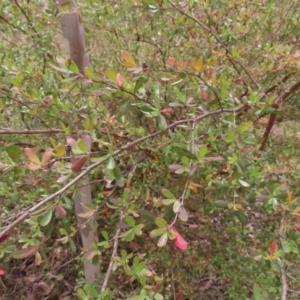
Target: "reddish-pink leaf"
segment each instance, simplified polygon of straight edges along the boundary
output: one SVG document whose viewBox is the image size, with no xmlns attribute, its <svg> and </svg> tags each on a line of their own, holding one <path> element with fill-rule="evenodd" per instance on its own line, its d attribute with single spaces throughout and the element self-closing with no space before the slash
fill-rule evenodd
<svg viewBox="0 0 300 300">
<path fill-rule="evenodd" d="M 9 236 L 9 234 L 4 234 L 4 235 L 0 237 L 0 243 L 7 239 Z"/>
<path fill-rule="evenodd" d="M 184 166 L 176 164 L 172 164 L 167 167 L 171 170 L 175 170 L 175 171 L 183 167 Z"/>
<path fill-rule="evenodd" d="M 89 135 L 85 135 L 83 139 L 88 148 L 88 151 L 91 151 L 91 147 L 92 141 L 91 137 Z"/>
<path fill-rule="evenodd" d="M 76 141 L 71 137 L 67 137 L 66 140 L 68 144 L 72 147 L 75 145 L 76 145 Z"/>
<path fill-rule="evenodd" d="M 35 257 L 35 262 L 38 267 L 41 263 L 42 261 L 42 260 L 41 256 L 39 252 L 36 252 Z"/>
<path fill-rule="evenodd" d="M 295 233 L 300 234 L 300 230 L 296 227 L 293 228 L 293 229 Z"/>
<path fill-rule="evenodd" d="M 106 190 L 108 191 L 103 191 L 104 196 L 105 195 L 109 195 L 112 191 L 110 190 Z"/>
<path fill-rule="evenodd" d="M 176 247 L 181 250 L 186 250 L 188 245 L 186 241 L 184 239 L 174 227 L 171 227 L 170 230 L 172 230 L 175 234 L 176 236 L 174 240 L 173 241 Z"/>
<path fill-rule="evenodd" d="M 201 97 L 205 100 L 206 100 L 208 96 L 207 93 L 204 88 L 200 87 L 200 91 Z"/>
<path fill-rule="evenodd" d="M 36 153 L 33 149 L 29 148 L 25 148 L 25 153 L 29 160 L 34 163 L 38 165 L 42 164 L 41 163 Z"/>
<path fill-rule="evenodd" d="M 121 78 L 121 74 L 119 73 L 117 73 L 116 78 L 118 87 L 121 89 L 123 88 L 123 83 Z"/>
<path fill-rule="evenodd" d="M 175 62 L 174 56 L 171 54 L 170 55 L 168 61 L 169 66 L 172 67 L 174 66 Z"/>
<path fill-rule="evenodd" d="M 5 275 L 5 271 L 1 269 L 0 270 L 0 276 L 1 276 Z"/>
<path fill-rule="evenodd" d="M 168 108 L 163 109 L 159 112 L 164 113 L 169 113 L 173 111 L 174 110 L 170 107 Z"/>
<path fill-rule="evenodd" d="M 26 164 L 26 167 L 30 170 L 35 171 L 41 169 L 41 166 L 36 164 L 30 163 L 31 164 Z"/>
<path fill-rule="evenodd" d="M 44 165 L 50 160 L 52 155 L 52 151 L 51 149 L 47 149 L 44 153 L 42 159 L 42 164 Z"/>
<path fill-rule="evenodd" d="M 188 219 L 188 214 L 185 208 L 183 207 L 182 206 L 178 216 L 181 221 L 186 222 Z"/>
<path fill-rule="evenodd" d="M 86 156 L 84 157 L 79 159 L 74 162 L 71 169 L 72 169 L 73 172 L 76 173 L 80 172 L 86 162 L 88 157 Z"/>
<path fill-rule="evenodd" d="M 297 214 L 296 217 L 297 220 L 300 224 L 300 214 Z"/>
<path fill-rule="evenodd" d="M 169 234 L 166 233 L 162 234 L 157 243 L 158 248 L 159 247 L 163 247 L 166 246 L 168 239 L 168 235 Z"/>
<path fill-rule="evenodd" d="M 273 255 L 276 249 L 276 242 L 277 241 L 273 240 L 270 245 L 270 254 Z"/>
<path fill-rule="evenodd" d="M 219 11 L 215 10 L 211 13 L 211 15 L 212 17 L 217 15 L 217 12 Z"/>
<path fill-rule="evenodd" d="M 64 218 L 66 216 L 66 212 L 64 208 L 62 206 L 58 205 L 55 206 L 55 207 L 58 214 L 61 218 Z"/>
</svg>

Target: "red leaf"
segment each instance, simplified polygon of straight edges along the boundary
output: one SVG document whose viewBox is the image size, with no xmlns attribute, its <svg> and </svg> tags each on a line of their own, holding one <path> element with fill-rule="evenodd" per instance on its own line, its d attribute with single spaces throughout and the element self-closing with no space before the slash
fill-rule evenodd
<svg viewBox="0 0 300 300">
<path fill-rule="evenodd" d="M 38 267 L 41 263 L 42 261 L 42 260 L 41 256 L 39 252 L 36 252 L 35 258 L 35 262 Z"/>
<path fill-rule="evenodd" d="M 80 172 L 82 168 L 86 162 L 88 157 L 86 156 L 82 158 L 78 160 L 77 160 L 73 163 L 72 168 L 71 168 L 74 173 L 76 173 Z"/>
<path fill-rule="evenodd" d="M 57 212 L 59 216 L 59 217 L 64 218 L 66 216 L 66 212 L 64 208 L 62 206 L 58 205 L 55 206 Z"/>
<path fill-rule="evenodd" d="M 273 255 L 276 249 L 276 242 L 277 241 L 273 240 L 270 245 L 270 254 Z"/>
<path fill-rule="evenodd" d="M 168 61 L 169 66 L 173 67 L 175 63 L 175 60 L 173 55 L 171 53 L 170 55 Z"/>
<path fill-rule="evenodd" d="M 33 149 L 29 148 L 25 148 L 25 153 L 29 160 L 34 163 L 38 165 L 42 164 L 41 163 L 36 153 Z"/>
<path fill-rule="evenodd" d="M 295 232 L 299 234 L 300 234 L 300 230 L 296 227 L 293 228 L 294 232 Z"/>
<path fill-rule="evenodd" d="M 117 73 L 116 78 L 118 87 L 121 89 L 123 88 L 123 83 L 121 78 L 121 74 L 119 73 Z"/>
<path fill-rule="evenodd" d="M 159 112 L 164 113 L 168 113 L 173 111 L 174 110 L 170 107 L 168 108 L 163 109 Z"/>
<path fill-rule="evenodd" d="M 214 10 L 211 14 L 212 17 L 217 15 L 217 10 Z"/>
<path fill-rule="evenodd" d="M 300 214 L 297 214 L 296 217 L 297 220 L 300 224 Z"/>
<path fill-rule="evenodd" d="M 5 271 L 1 269 L 0 270 L 0 276 L 1 276 L 5 275 Z"/>
<path fill-rule="evenodd" d="M 207 93 L 204 88 L 200 87 L 200 91 L 201 97 L 205 100 L 206 100 L 208 96 Z"/>
<path fill-rule="evenodd" d="M 46 149 L 42 157 L 42 164 L 45 165 L 51 158 L 52 154 L 52 150 L 50 149 Z"/>
<path fill-rule="evenodd" d="M 9 234 L 4 234 L 4 235 L 0 237 L 0 243 L 7 239 L 9 236 Z"/>
<path fill-rule="evenodd" d="M 76 146 L 76 141 L 71 137 L 69 135 L 66 139 L 67 142 L 72 148 L 75 144 Z"/>
<path fill-rule="evenodd" d="M 173 241 L 176 247 L 181 250 L 186 250 L 188 245 L 186 241 L 184 239 L 174 227 L 171 227 L 170 230 L 172 230 L 175 234 L 176 236 L 174 240 Z"/>
</svg>

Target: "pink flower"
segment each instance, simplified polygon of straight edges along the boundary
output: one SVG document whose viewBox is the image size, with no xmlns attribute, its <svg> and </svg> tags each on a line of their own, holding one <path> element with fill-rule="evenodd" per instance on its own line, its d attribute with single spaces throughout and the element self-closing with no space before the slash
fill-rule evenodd
<svg viewBox="0 0 300 300">
<path fill-rule="evenodd" d="M 174 240 L 173 241 L 176 247 L 181 250 L 185 250 L 187 249 L 187 245 L 188 245 L 186 241 L 185 240 L 174 227 L 169 228 L 174 232 L 176 236 Z"/>
</svg>

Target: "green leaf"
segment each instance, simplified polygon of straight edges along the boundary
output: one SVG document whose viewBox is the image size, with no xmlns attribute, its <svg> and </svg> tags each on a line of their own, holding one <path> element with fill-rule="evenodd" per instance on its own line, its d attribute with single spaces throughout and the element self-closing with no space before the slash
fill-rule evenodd
<svg viewBox="0 0 300 300">
<path fill-rule="evenodd" d="M 250 184 L 242 180 L 239 180 L 240 184 L 244 187 L 250 187 Z"/>
<path fill-rule="evenodd" d="M 87 300 L 89 299 L 88 295 L 87 297 L 83 289 L 82 288 L 78 288 L 80 289 L 77 289 L 76 293 L 78 297 L 82 300 Z"/>
<path fill-rule="evenodd" d="M 68 59 L 65 61 L 65 65 L 72 73 L 79 74 L 79 70 L 77 65 L 72 60 Z"/>
<path fill-rule="evenodd" d="M 64 68 L 60 68 L 52 64 L 49 64 L 52 68 L 60 72 L 70 74 L 72 73 L 72 71 Z"/>
<path fill-rule="evenodd" d="M 216 200 L 215 203 L 216 207 L 219 208 L 228 208 L 228 204 L 229 204 L 227 201 L 223 200 Z"/>
<path fill-rule="evenodd" d="M 152 230 L 150 234 L 151 239 L 152 238 L 160 236 L 166 232 L 166 229 L 164 228 L 157 228 L 153 230 Z"/>
<path fill-rule="evenodd" d="M 156 117 L 160 114 L 158 110 L 156 108 L 149 104 L 144 104 L 140 106 L 140 110 L 145 114 L 148 116 L 155 117 Z"/>
<path fill-rule="evenodd" d="M 158 126 L 160 130 L 165 130 L 167 127 L 167 123 L 165 118 L 160 112 L 159 115 L 157 117 Z"/>
<path fill-rule="evenodd" d="M 167 222 L 161 217 L 158 217 L 155 219 L 155 223 L 157 226 L 163 228 L 161 227 L 165 227 L 167 226 Z"/>
<path fill-rule="evenodd" d="M 108 240 L 108 233 L 105 231 L 100 232 L 102 233 L 102 237 L 103 236 L 105 240 Z"/>
<path fill-rule="evenodd" d="M 40 225 L 43 226 L 47 226 L 50 222 L 52 218 L 53 212 L 52 208 L 51 210 L 50 208 L 43 216 L 41 220 L 40 221 Z"/>
<path fill-rule="evenodd" d="M 154 300 L 164 300 L 164 298 L 161 294 L 157 293 L 156 293 L 154 297 Z"/>
<path fill-rule="evenodd" d="M 145 78 L 144 77 L 140 77 L 135 84 L 134 91 L 134 93 L 137 93 L 144 83 L 145 82 Z"/>
<path fill-rule="evenodd" d="M 133 217 L 132 216 L 128 216 L 125 218 L 125 222 L 131 227 L 134 227 L 135 225 L 135 221 Z"/>
<path fill-rule="evenodd" d="M 176 146 L 173 146 L 172 149 L 173 149 L 175 153 L 176 152 L 179 157 L 185 156 L 189 158 L 190 159 L 197 160 L 197 157 L 192 153 L 186 149 Z"/>
<path fill-rule="evenodd" d="M 14 145 L 10 145 L 6 147 L 6 151 L 9 156 L 15 163 L 19 163 L 20 161 L 20 152 L 18 147 Z"/>
<path fill-rule="evenodd" d="M 175 199 L 162 199 L 162 203 L 167 206 L 172 204 L 177 200 Z"/>
<path fill-rule="evenodd" d="M 261 300 L 261 289 L 259 285 L 255 284 L 254 283 L 253 290 L 254 300 Z"/>
<path fill-rule="evenodd" d="M 110 68 L 106 70 L 106 74 L 108 77 L 110 79 L 115 82 L 116 82 L 117 78 L 116 80 L 116 72 L 112 69 Z"/>
<path fill-rule="evenodd" d="M 174 240 L 176 237 L 176 233 L 174 232 L 175 231 L 169 228 L 167 230 L 168 238 L 172 240 Z"/>
<path fill-rule="evenodd" d="M 125 240 L 127 241 L 131 241 L 133 240 L 135 236 L 135 232 L 133 228 L 129 230 L 125 233 Z"/>
<path fill-rule="evenodd" d="M 79 138 L 77 142 L 77 146 L 82 152 L 83 153 L 87 153 L 89 151 L 88 147 L 84 141 L 85 140 L 80 139 Z"/>
<path fill-rule="evenodd" d="M 17 78 L 13 78 L 11 81 L 14 86 L 19 87 L 21 86 L 21 81 Z"/>
<path fill-rule="evenodd" d="M 114 169 L 115 167 L 115 162 L 113 157 L 110 157 L 107 163 L 107 164 L 106 168 L 110 170 Z"/>
<path fill-rule="evenodd" d="M 93 72 L 89 67 L 86 67 L 84 70 L 85 75 L 89 78 L 93 78 L 94 77 Z"/>
<path fill-rule="evenodd" d="M 242 209 L 239 209 L 236 213 L 238 220 L 240 221 L 242 225 L 246 225 L 247 223 L 247 218 L 244 213 Z"/>
<path fill-rule="evenodd" d="M 98 293 L 94 287 L 88 284 L 87 283 L 84 287 L 84 290 L 88 296 L 93 297 L 98 297 Z"/>
<path fill-rule="evenodd" d="M 206 145 L 204 146 L 202 146 L 199 151 L 198 156 L 199 159 L 201 159 L 205 157 L 207 153 L 208 149 Z"/>
<path fill-rule="evenodd" d="M 124 65 L 127 67 L 132 68 L 136 68 L 137 66 L 132 56 L 128 51 L 122 50 L 121 51 L 121 55 L 124 61 Z"/>
<path fill-rule="evenodd" d="M 176 198 L 170 191 L 165 188 L 161 188 L 163 189 L 161 191 L 164 196 L 168 199 L 176 199 Z"/>
<path fill-rule="evenodd" d="M 181 206 L 181 204 L 179 200 L 176 200 L 173 205 L 173 209 L 174 213 L 177 213 L 179 210 Z"/>
</svg>

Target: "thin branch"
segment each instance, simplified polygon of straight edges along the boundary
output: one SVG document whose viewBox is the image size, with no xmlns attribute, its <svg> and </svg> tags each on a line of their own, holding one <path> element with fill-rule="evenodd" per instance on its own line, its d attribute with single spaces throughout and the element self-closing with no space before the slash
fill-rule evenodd
<svg viewBox="0 0 300 300">
<path fill-rule="evenodd" d="M 186 178 L 186 181 L 184 189 L 182 193 L 180 202 L 180 206 L 178 210 L 175 215 L 174 219 L 170 226 L 173 226 L 176 222 L 181 210 L 182 209 L 184 205 L 184 201 L 190 184 L 191 178 L 191 172 L 189 172 Z M 194 134 L 196 123 L 197 122 L 193 122 L 192 126 L 191 135 L 191 145 L 194 146 Z M 193 167 L 192 166 L 192 160 L 190 160 L 189 164 L 189 168 Z M 203 113 L 205 113 L 205 112 L 202 107 L 200 108 Z"/>
<path fill-rule="evenodd" d="M 37 33 L 37 32 L 33 25 L 28 16 L 22 7 L 18 2 L 17 0 L 14 0 L 15 3 L 18 7 L 24 16 L 28 23 L 35 33 Z"/>
<path fill-rule="evenodd" d="M 48 202 L 61 195 L 65 192 L 71 187 L 94 169 L 109 159 L 107 158 L 104 160 L 98 161 L 91 165 L 86 168 L 83 172 L 78 175 L 61 189 L 51 195 L 39 200 L 38 203 L 33 206 L 27 210 L 19 214 L 15 221 L 10 224 L 4 229 L 0 233 L 0 238 L 7 233 L 25 219 L 32 213 L 41 207 Z M 228 109 L 218 110 L 210 112 L 203 111 L 203 114 L 192 119 L 185 119 L 177 121 L 167 126 L 164 130 L 160 130 L 146 136 L 140 138 L 121 147 L 113 153 L 113 157 L 118 155 L 126 150 L 147 140 L 155 137 L 163 133 L 168 130 L 176 127 L 179 125 L 192 122 L 198 122 L 206 118 L 224 113 L 236 113 L 246 108 L 242 105 L 233 109 Z"/>
<path fill-rule="evenodd" d="M 190 15 L 183 10 L 181 9 L 177 6 L 171 1 L 169 1 L 174 8 L 182 14 L 192 20 L 213 36 L 221 46 L 225 49 L 227 54 L 233 55 L 231 51 L 221 40 L 212 30 L 200 21 L 198 20 L 194 17 Z M 237 61 L 238 64 L 248 76 L 250 78 L 257 88 L 259 88 L 259 85 L 247 69 L 245 68 L 241 62 Z M 236 67 L 232 59 L 230 57 L 230 61 L 236 69 Z"/>
<path fill-rule="evenodd" d="M 12 134 L 23 135 L 41 134 L 56 133 L 64 133 L 66 132 L 60 129 L 41 130 L 37 129 L 33 130 L 12 130 L 8 129 L 6 130 L 0 130 L 0 135 Z"/>
<path fill-rule="evenodd" d="M 286 89 L 274 102 L 272 107 L 278 110 L 279 106 L 290 96 L 297 91 L 300 87 L 300 80 L 299 80 L 291 86 Z M 273 112 L 270 116 L 269 121 L 264 134 L 263 137 L 263 141 L 260 148 L 258 149 L 261 151 L 263 151 L 265 147 L 272 128 L 275 122 L 276 118 L 276 114 L 274 113 Z"/>
<path fill-rule="evenodd" d="M 300 295 L 300 291 L 296 291 L 288 288 L 287 290 L 292 293 L 299 295 Z"/>
<path fill-rule="evenodd" d="M 114 262 L 114 258 L 116 257 L 118 246 L 119 236 L 121 231 L 122 230 L 118 228 L 115 235 L 114 240 L 114 242 L 113 249 L 109 266 L 106 273 L 106 276 L 101 289 L 101 292 L 104 292 L 108 284 L 110 276 L 111 276 L 113 269 Z"/>
<path fill-rule="evenodd" d="M 14 28 L 22 32 L 22 33 L 26 34 L 26 31 L 21 28 L 20 27 L 13 24 L 9 22 L 6 18 L 1 15 L 0 14 L 0 19 L 7 23 L 8 25 L 13 27 Z"/>
<path fill-rule="evenodd" d="M 281 300 L 285 300 L 287 299 L 288 287 L 287 278 L 285 270 L 285 263 L 282 263 L 282 265 L 280 269 L 281 277 L 282 292 L 281 296 Z M 285 218 L 283 213 L 281 220 L 279 232 L 279 238 L 281 245 L 282 248 L 284 248 L 284 240 L 282 236 L 284 229 Z"/>
</svg>

